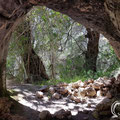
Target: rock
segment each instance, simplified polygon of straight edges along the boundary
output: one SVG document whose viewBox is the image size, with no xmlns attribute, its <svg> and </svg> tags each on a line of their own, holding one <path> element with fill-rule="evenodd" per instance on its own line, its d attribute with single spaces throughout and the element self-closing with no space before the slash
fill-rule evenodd
<svg viewBox="0 0 120 120">
<path fill-rule="evenodd" d="M 117 78 L 117 82 L 118 80 L 120 83 L 120 74 L 118 74 Z"/>
<path fill-rule="evenodd" d="M 44 96 L 43 92 L 39 91 L 37 91 L 36 94 L 37 98 L 43 98 L 43 94 Z"/>
<path fill-rule="evenodd" d="M 67 89 L 68 90 L 68 94 L 71 95 L 73 94 L 73 88 L 71 86 L 67 86 L 66 90 Z"/>
<path fill-rule="evenodd" d="M 40 120 L 52 120 L 52 116 L 49 111 L 45 111 L 47 110 L 40 112 L 39 117 Z"/>
<path fill-rule="evenodd" d="M 10 113 L 10 108 L 12 104 L 11 100 L 10 102 L 8 98 L 0 98 L 0 113 Z"/>
<path fill-rule="evenodd" d="M 50 98 L 46 96 L 44 96 L 42 100 L 47 101 L 49 101 Z"/>
<path fill-rule="evenodd" d="M 49 87 L 46 85 L 42 86 L 39 90 L 39 91 L 46 92 L 47 92 Z"/>
<path fill-rule="evenodd" d="M 85 88 L 86 86 L 81 80 L 80 86 L 81 88 Z"/>
<path fill-rule="evenodd" d="M 78 97 L 78 92 L 76 91 L 74 91 L 73 95 L 76 97 Z"/>
<path fill-rule="evenodd" d="M 109 98 L 112 98 L 112 96 L 110 92 L 108 91 L 106 95 L 108 99 Z"/>
<path fill-rule="evenodd" d="M 85 89 L 86 88 L 79 88 L 78 93 L 79 98 L 81 95 L 81 97 L 85 97 L 87 93 Z"/>
<path fill-rule="evenodd" d="M 101 94 L 102 96 L 106 96 L 106 95 L 109 90 L 109 88 L 107 87 L 101 89 Z"/>
<path fill-rule="evenodd" d="M 94 89 L 99 90 L 101 86 L 100 83 L 96 82 L 94 84 L 93 82 L 93 87 Z"/>
<path fill-rule="evenodd" d="M 85 114 L 89 114 L 89 111 L 87 110 L 83 110 L 84 115 Z"/>
<path fill-rule="evenodd" d="M 68 120 L 71 115 L 71 112 L 70 111 L 66 111 L 63 109 L 60 110 L 53 115 L 53 119 L 54 118 L 58 120 L 62 120 L 65 119 L 63 120 Z"/>
<path fill-rule="evenodd" d="M 109 99 L 107 98 L 105 99 L 100 103 L 96 106 L 96 110 L 94 111 L 97 111 L 100 117 L 101 116 L 107 116 L 105 115 L 110 116 L 111 114 L 111 106 L 115 100 L 116 99 Z"/>
<path fill-rule="evenodd" d="M 101 90 L 97 91 L 97 97 L 101 97 L 102 95 Z"/>
<path fill-rule="evenodd" d="M 87 96 L 92 97 L 96 96 L 96 92 L 94 88 L 90 87 L 88 87 L 85 89 L 87 93 Z"/>
<path fill-rule="evenodd" d="M 65 88 L 60 88 L 59 93 L 63 95 L 67 94 L 68 92 L 69 91 Z"/>
<path fill-rule="evenodd" d="M 71 99 L 73 102 L 75 98 L 73 95 L 72 95 L 68 98 Z"/>
<path fill-rule="evenodd" d="M 61 87 L 65 87 L 69 85 L 66 83 L 61 83 L 56 86 Z"/>
<path fill-rule="evenodd" d="M 82 98 L 81 101 L 82 104 L 86 103 L 87 100 L 84 98 Z"/>
<path fill-rule="evenodd" d="M 55 88 L 54 87 L 50 87 L 49 90 L 50 93 L 53 94 L 55 93 Z"/>
<path fill-rule="evenodd" d="M 97 111 L 94 111 L 92 114 L 95 119 L 99 119 L 99 115 Z"/>
<path fill-rule="evenodd" d="M 61 95 L 58 93 L 54 93 L 52 96 L 52 98 L 59 99 L 61 98 Z"/>
<path fill-rule="evenodd" d="M 12 120 L 28 120 L 23 117 L 18 115 L 17 115 L 12 115 L 11 118 L 12 116 Z"/>
<path fill-rule="evenodd" d="M 80 87 L 80 86 L 79 82 L 74 82 L 76 83 L 72 83 L 72 88 L 76 89 Z"/>
<path fill-rule="evenodd" d="M 112 86 L 112 82 L 109 78 L 108 80 L 104 80 L 104 86 Z"/>
<path fill-rule="evenodd" d="M 76 97 L 75 96 L 74 101 L 77 103 L 81 103 L 81 99 Z"/>
<path fill-rule="evenodd" d="M 89 85 L 90 83 L 94 83 L 94 80 L 93 79 L 89 79 L 88 81 Z"/>
<path fill-rule="evenodd" d="M 117 80 L 115 79 L 117 78 L 114 77 L 110 78 L 112 84 L 115 84 L 113 83 Z"/>
<path fill-rule="evenodd" d="M 99 116 L 110 116 L 111 115 L 111 111 L 109 110 L 105 110 L 107 111 L 101 111 L 99 112 Z"/>
<path fill-rule="evenodd" d="M 89 109 L 91 107 L 91 103 L 88 103 L 87 106 Z"/>
<path fill-rule="evenodd" d="M 89 120 L 89 119 L 88 115 L 87 117 L 82 118 L 85 120 Z"/>
</svg>

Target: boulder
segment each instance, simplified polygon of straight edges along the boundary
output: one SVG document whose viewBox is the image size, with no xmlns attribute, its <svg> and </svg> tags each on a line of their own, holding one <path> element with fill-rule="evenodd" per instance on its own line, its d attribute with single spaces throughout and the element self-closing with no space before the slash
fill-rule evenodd
<svg viewBox="0 0 120 120">
<path fill-rule="evenodd" d="M 56 86 L 61 87 L 65 87 L 69 85 L 66 83 L 61 83 Z"/>
<path fill-rule="evenodd" d="M 78 97 L 78 91 L 74 91 L 73 94 L 73 96 Z"/>
<path fill-rule="evenodd" d="M 70 118 L 71 114 L 71 112 L 69 111 L 65 111 L 64 109 L 60 109 L 62 110 L 57 111 L 53 116 L 54 119 L 59 120 L 68 120 Z"/>
<path fill-rule="evenodd" d="M 102 97 L 102 94 L 100 89 L 98 92 L 97 90 L 97 97 Z"/>
<path fill-rule="evenodd" d="M 61 97 L 62 96 L 58 93 L 54 93 L 52 96 L 52 98 L 56 99 L 60 99 Z"/>
<path fill-rule="evenodd" d="M 96 92 L 94 88 L 90 87 L 86 87 L 88 88 L 85 88 L 85 90 L 87 94 L 87 96 L 92 97 L 96 96 Z"/>
<path fill-rule="evenodd" d="M 93 79 L 89 79 L 88 81 L 89 85 L 90 83 L 94 83 L 94 80 Z"/>
<path fill-rule="evenodd" d="M 106 94 L 107 98 L 112 98 L 112 95 L 109 90 Z"/>
<path fill-rule="evenodd" d="M 72 95 L 74 90 L 71 86 L 67 86 L 66 90 L 67 89 L 68 90 L 68 94 L 71 95 Z"/>
<path fill-rule="evenodd" d="M 49 111 L 45 111 L 47 110 L 40 112 L 39 117 L 40 120 L 52 120 L 52 116 Z"/>
<path fill-rule="evenodd" d="M 74 101 L 77 103 L 81 103 L 81 99 L 77 97 L 74 97 Z"/>
<path fill-rule="evenodd" d="M 69 91 L 65 88 L 63 87 L 59 89 L 59 93 L 63 95 L 67 94 L 68 92 Z"/>
<path fill-rule="evenodd" d="M 39 91 L 36 92 L 36 97 L 39 98 L 43 98 L 44 95 L 43 92 Z"/>
<path fill-rule="evenodd" d="M 97 82 L 94 82 L 93 84 L 93 88 L 97 90 L 99 90 L 101 86 L 101 84 Z"/>
<path fill-rule="evenodd" d="M 76 89 L 80 87 L 80 83 L 78 82 L 74 82 L 76 83 L 72 83 L 72 88 Z"/>
<path fill-rule="evenodd" d="M 78 93 L 79 98 L 81 95 L 81 97 L 85 97 L 87 93 L 85 89 L 86 88 L 79 88 Z"/>
<path fill-rule="evenodd" d="M 39 91 L 46 92 L 48 91 L 49 87 L 46 85 L 42 86 L 39 90 Z"/>
<path fill-rule="evenodd" d="M 55 93 L 55 88 L 54 87 L 50 87 L 49 90 L 50 93 L 53 94 Z"/>
</svg>

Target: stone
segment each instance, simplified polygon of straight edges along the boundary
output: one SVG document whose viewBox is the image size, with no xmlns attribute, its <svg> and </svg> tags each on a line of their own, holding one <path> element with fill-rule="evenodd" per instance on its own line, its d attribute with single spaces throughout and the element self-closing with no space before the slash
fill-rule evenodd
<svg viewBox="0 0 120 120">
<path fill-rule="evenodd" d="M 72 83 L 72 88 L 76 89 L 80 87 L 80 86 L 79 82 L 74 82 L 76 83 Z"/>
<path fill-rule="evenodd" d="M 88 115 L 87 117 L 82 118 L 85 120 L 89 120 L 89 119 Z"/>
<path fill-rule="evenodd" d="M 77 103 L 81 103 L 81 99 L 76 97 L 75 96 L 74 101 Z"/>
<path fill-rule="evenodd" d="M 68 90 L 68 94 L 71 95 L 73 94 L 73 88 L 71 86 L 67 86 L 66 90 L 67 89 Z"/>
<path fill-rule="evenodd" d="M 91 103 L 88 103 L 87 106 L 89 109 L 91 107 Z"/>
<path fill-rule="evenodd" d="M 101 90 L 100 90 L 98 91 L 97 92 L 97 97 L 102 97 Z"/>
<path fill-rule="evenodd" d="M 96 96 L 96 92 L 94 88 L 90 87 L 88 87 L 85 89 L 87 93 L 87 96 L 92 97 Z"/>
<path fill-rule="evenodd" d="M 82 98 L 81 101 L 82 104 L 84 104 L 88 101 L 84 98 Z"/>
<path fill-rule="evenodd" d="M 104 80 L 104 86 L 112 86 L 112 82 L 109 78 L 108 80 Z"/>
<path fill-rule="evenodd" d="M 94 83 L 94 80 L 93 79 L 89 79 L 88 82 L 89 83 Z"/>
<path fill-rule="evenodd" d="M 101 86 L 100 83 L 96 82 L 94 84 L 93 82 L 93 87 L 94 89 L 99 90 Z"/>
<path fill-rule="evenodd" d="M 52 98 L 59 99 L 61 98 L 61 95 L 58 93 L 54 93 L 52 96 Z"/>
<path fill-rule="evenodd" d="M 39 117 L 40 120 L 52 120 L 52 116 L 49 111 L 45 111 L 47 110 L 40 112 Z"/>
<path fill-rule="evenodd" d="M 118 74 L 117 78 L 117 82 L 118 80 L 120 83 L 120 74 Z"/>
<path fill-rule="evenodd" d="M 72 94 L 69 98 L 70 98 L 73 102 L 75 98 Z"/>
<path fill-rule="evenodd" d="M 58 111 L 53 115 L 53 119 L 54 118 L 58 120 L 64 120 L 62 119 L 66 120 L 69 119 L 67 118 L 71 116 L 71 112 L 70 111 L 66 111 L 63 109 L 62 109 Z"/>
<path fill-rule="evenodd" d="M 65 87 L 69 85 L 66 83 L 61 83 L 57 85 L 59 86 L 57 87 Z"/>
<path fill-rule="evenodd" d="M 81 95 L 81 97 L 85 97 L 87 93 L 85 89 L 86 88 L 79 88 L 78 93 L 79 98 Z"/>
<path fill-rule="evenodd" d="M 12 120 L 28 120 L 23 117 L 18 115 L 17 115 L 12 115 L 11 118 L 12 116 Z"/>
<path fill-rule="evenodd" d="M 84 84 L 81 80 L 80 87 L 85 88 L 86 87 L 85 82 Z"/>
<path fill-rule="evenodd" d="M 76 98 L 78 96 L 78 92 L 76 91 L 75 90 L 73 94 Z"/>
<path fill-rule="evenodd" d="M 46 92 L 47 92 L 49 87 L 46 85 L 42 86 L 39 90 L 39 91 Z"/>
<path fill-rule="evenodd" d="M 59 91 L 60 94 L 64 95 L 68 93 L 68 90 L 65 88 L 60 88 Z"/>
<path fill-rule="evenodd" d="M 37 91 L 36 94 L 37 98 L 43 98 L 43 94 L 44 96 L 43 92 L 39 91 Z"/>
<path fill-rule="evenodd" d="M 89 111 L 87 110 L 83 110 L 84 115 L 85 114 L 89 114 Z"/>
<path fill-rule="evenodd" d="M 99 119 L 99 115 L 97 111 L 94 111 L 92 114 L 95 119 Z"/>
<path fill-rule="evenodd" d="M 112 95 L 109 90 L 106 94 L 107 98 L 112 98 Z"/>
<path fill-rule="evenodd" d="M 53 94 L 55 93 L 55 88 L 54 87 L 50 87 L 49 90 L 50 93 Z"/>
<path fill-rule="evenodd" d="M 96 106 L 96 111 L 100 114 L 98 115 L 103 115 L 103 116 L 107 114 L 107 115 L 111 115 L 111 106 L 114 101 L 114 99 L 111 99 L 105 98 L 103 101 Z M 104 112 L 105 112 L 105 113 L 104 114 Z"/>
</svg>

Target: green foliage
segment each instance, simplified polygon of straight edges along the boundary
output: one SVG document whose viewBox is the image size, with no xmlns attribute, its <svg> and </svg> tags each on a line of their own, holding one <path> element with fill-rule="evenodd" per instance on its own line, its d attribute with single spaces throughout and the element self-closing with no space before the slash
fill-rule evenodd
<svg viewBox="0 0 120 120">
<path fill-rule="evenodd" d="M 86 71 L 84 66 L 85 62 L 85 53 L 87 49 L 86 47 L 87 45 L 86 38 L 84 37 L 85 33 L 85 28 L 83 28 L 80 24 L 76 23 L 68 17 L 45 7 L 36 7 L 38 8 L 34 8 L 28 15 L 26 19 L 30 21 L 31 29 L 31 34 L 33 38 L 32 43 L 34 49 L 36 53 L 42 57 L 45 64 L 46 69 L 47 67 L 47 71 L 51 76 L 51 66 L 53 63 L 54 67 L 55 74 L 58 74 L 59 78 L 53 79 L 53 78 L 48 81 L 43 81 L 35 84 L 42 84 L 40 85 L 46 84 L 50 85 L 52 84 L 56 84 L 59 82 L 74 82 L 78 80 L 80 80 L 84 81 L 91 78 L 93 79 L 97 79 L 99 77 L 107 76 L 111 76 L 114 74 L 110 74 L 114 71 L 120 66 L 120 62 L 116 56 L 112 48 L 109 44 L 109 43 L 104 41 L 104 44 L 100 45 L 99 49 L 99 53 L 97 63 L 97 71 L 98 72 L 94 73 L 91 71 Z M 12 41 L 10 45 L 8 57 L 7 62 L 7 74 L 16 77 L 17 80 L 21 81 L 25 79 L 25 71 L 24 67 L 23 62 L 20 56 L 22 55 L 24 51 L 27 51 L 26 47 L 22 46 L 22 42 L 25 42 L 28 38 L 21 34 L 20 37 L 15 31 L 13 34 Z M 21 30 L 20 26 L 19 28 L 19 32 Z M 54 59 L 53 61 L 51 60 Z"/>
</svg>

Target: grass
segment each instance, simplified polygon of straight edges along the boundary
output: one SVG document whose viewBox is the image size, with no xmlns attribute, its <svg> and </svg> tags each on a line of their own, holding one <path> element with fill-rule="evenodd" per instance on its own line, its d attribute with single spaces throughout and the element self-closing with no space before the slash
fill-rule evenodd
<svg viewBox="0 0 120 120">
<path fill-rule="evenodd" d="M 51 86 L 49 85 L 55 85 L 59 83 L 68 83 L 75 82 L 79 80 L 83 81 L 84 82 L 86 80 L 90 79 L 94 79 L 94 80 L 99 78 L 100 77 L 106 77 L 104 76 L 110 77 L 111 75 L 112 70 L 113 72 L 113 68 L 106 71 L 107 72 L 103 71 L 98 71 L 95 73 L 91 72 L 93 71 L 84 72 L 86 71 L 81 72 L 79 76 L 78 75 L 72 76 L 74 77 L 66 76 L 60 78 L 62 79 L 52 79 L 45 81 L 38 82 L 33 84 L 38 85 L 42 86 L 45 85 Z"/>
</svg>

